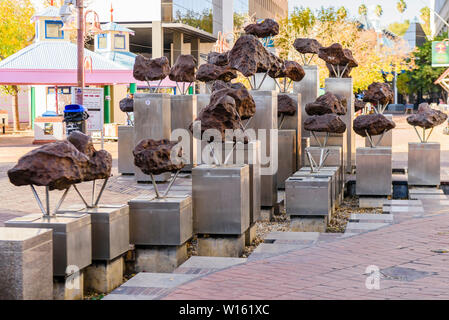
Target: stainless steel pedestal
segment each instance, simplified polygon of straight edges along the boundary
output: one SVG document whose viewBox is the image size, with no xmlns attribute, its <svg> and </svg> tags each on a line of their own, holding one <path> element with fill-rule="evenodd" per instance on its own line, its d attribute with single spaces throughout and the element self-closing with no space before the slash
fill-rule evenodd
<svg viewBox="0 0 449 320">
<path fill-rule="evenodd" d="M 358 148 L 356 158 L 356 193 L 360 196 L 390 196 L 392 193 L 392 148 L 378 147 L 380 148 Z"/>
<path fill-rule="evenodd" d="M 277 185 L 278 189 L 285 189 L 285 180 L 289 178 L 296 170 L 297 164 L 296 144 L 296 140 L 297 130 L 279 130 L 278 135 L 278 164 L 277 181 Z"/>
<path fill-rule="evenodd" d="M 295 171 L 300 169 L 301 165 L 301 155 L 302 131 L 301 126 L 302 128 L 302 120 L 301 99 L 301 95 L 297 94 L 287 94 L 295 103 L 296 108 L 297 112 L 294 116 L 285 116 L 283 122 L 282 127 L 279 128 L 279 130 L 296 130 L 296 139 L 295 143 L 296 147 L 295 151 L 296 155 L 296 166 Z"/>
<path fill-rule="evenodd" d="M 347 132 L 346 132 L 342 134 L 330 134 L 330 135 L 327 142 L 327 146 L 330 147 L 340 147 L 342 150 L 342 164 L 343 172 L 346 173 L 349 171 L 346 167 L 348 163 L 347 159 L 348 155 L 347 136 Z M 319 144 L 314 137 L 310 137 L 310 146 L 313 147 L 319 147 Z M 325 138 L 325 134 L 320 133 L 316 133 L 317 138 L 323 143 Z"/>
<path fill-rule="evenodd" d="M 198 94 L 197 96 L 196 94 L 197 100 L 197 112 L 196 116 L 198 116 L 203 109 L 210 103 L 210 94 Z"/>
<path fill-rule="evenodd" d="M 229 158 L 229 164 L 245 165 L 245 164 L 249 165 L 250 202 L 250 225 L 262 219 L 261 214 L 261 186 L 260 163 L 260 141 L 252 141 L 247 144 L 239 143 L 233 149 L 234 143 L 228 142 L 224 144 L 223 159 Z M 232 155 L 230 155 L 231 151 L 228 150 L 233 150 Z"/>
<path fill-rule="evenodd" d="M 141 196 L 129 201 L 130 215 L 130 242 L 136 245 L 159 246 L 178 246 L 183 244 L 193 236 L 192 199 L 190 196 L 178 197 L 168 197 L 164 199 L 156 199 L 145 196 Z"/>
<path fill-rule="evenodd" d="M 72 207 L 67 210 L 63 210 L 64 213 L 69 214 L 88 214 L 91 216 L 92 230 L 92 260 L 110 261 L 118 257 L 128 251 L 130 242 L 129 231 L 129 205 L 100 205 L 100 207 L 88 209 L 77 206 Z"/>
<path fill-rule="evenodd" d="M 438 143 L 432 143 L 409 143 L 408 158 L 408 184 L 412 186 L 439 186 L 441 182 L 440 179 L 440 161 L 441 145 Z"/>
<path fill-rule="evenodd" d="M 322 173 L 332 174 L 332 176 L 335 172 L 336 184 L 336 189 L 335 187 L 336 195 L 336 204 L 338 205 L 343 201 L 344 197 L 344 189 L 345 187 L 344 174 L 341 166 L 333 166 L 331 167 L 323 167 L 320 171 L 319 173 L 324 174 Z M 311 168 L 309 167 L 302 167 L 298 172 L 294 174 L 294 176 L 298 176 L 298 174 L 307 173 L 311 174 Z"/>
<path fill-rule="evenodd" d="M 327 178 L 327 177 L 331 178 L 332 196 L 332 209 L 335 210 L 339 206 L 340 202 L 341 185 L 340 184 L 340 171 L 338 167 L 333 167 L 333 168 L 314 173 L 304 170 L 296 172 L 292 177 L 306 177 Z"/>
<path fill-rule="evenodd" d="M 306 149 L 310 147 L 310 138 L 308 137 L 302 137 L 301 142 L 301 153 L 300 166 L 298 169 L 298 170 L 302 167 L 308 165 L 306 164 L 307 162 Z"/>
<path fill-rule="evenodd" d="M 134 126 L 118 126 L 118 170 L 120 174 L 131 175 L 135 173 L 136 168 L 134 164 L 133 150 L 135 146 L 134 131 Z"/>
<path fill-rule="evenodd" d="M 271 139 L 276 142 L 278 141 L 277 123 L 278 119 L 277 114 L 277 99 L 278 93 L 274 91 L 259 91 L 253 90 L 250 92 L 256 102 L 256 113 L 251 121 L 248 128 L 256 130 L 257 138 L 261 143 L 261 205 L 264 207 L 275 207 L 277 203 L 277 181 L 278 159 L 278 144 L 271 145 Z M 259 129 L 265 130 L 261 133 Z"/>
<path fill-rule="evenodd" d="M 197 151 L 196 153 L 197 144 L 193 140 L 193 136 L 189 129 L 190 124 L 196 119 L 197 115 L 197 95 L 171 95 L 171 128 L 172 132 L 177 129 L 184 129 L 186 134 L 188 134 L 190 139 L 188 143 L 189 148 L 183 148 L 183 157 L 188 163 L 186 161 L 186 166 L 183 171 L 190 171 L 193 167 L 197 165 Z"/>
<path fill-rule="evenodd" d="M 137 145 L 142 139 L 152 139 L 157 140 L 166 139 L 170 139 L 171 133 L 171 111 L 170 94 L 160 94 L 152 93 L 150 94 L 136 94 L 134 97 L 134 110 L 135 126 L 134 145 Z M 143 174 L 140 169 L 135 169 L 135 175 L 137 182 L 150 182 L 151 180 L 150 176 Z M 171 174 L 163 174 L 155 177 L 156 181 L 161 182 L 167 181 Z"/>
<path fill-rule="evenodd" d="M 249 228 L 250 214 L 250 208 L 249 165 L 231 165 L 227 166 L 201 165 L 192 170 L 192 190 L 194 214 L 194 232 L 198 234 L 225 235 L 241 235 Z"/>
<path fill-rule="evenodd" d="M 299 82 L 294 82 L 293 93 L 301 95 L 301 116 L 302 120 L 301 125 L 301 136 L 304 138 L 310 137 L 310 132 L 305 130 L 304 129 L 303 122 L 309 117 L 305 111 L 305 106 L 309 103 L 313 102 L 317 99 L 319 91 L 319 71 L 318 66 L 314 65 L 307 66 L 303 66 L 305 73 L 305 77 Z"/>
<path fill-rule="evenodd" d="M 345 123 L 347 128 L 346 135 L 347 142 L 346 143 L 347 148 L 345 160 L 345 169 L 347 173 L 351 173 L 352 169 L 355 164 L 355 134 L 352 129 L 354 117 L 354 105 L 353 82 L 353 78 L 326 78 L 325 81 L 325 91 L 340 95 L 345 97 L 347 101 L 347 108 L 348 110 L 345 116 L 341 116 L 341 118 Z"/>
<path fill-rule="evenodd" d="M 65 276 L 68 268 L 71 272 L 75 272 L 74 267 L 79 271 L 92 263 L 92 235 L 91 216 L 86 214 L 84 215 L 71 214 L 57 215 L 43 218 L 42 214 L 31 214 L 26 216 L 17 218 L 10 220 L 5 223 L 5 227 L 53 229 L 53 276 Z"/>
<path fill-rule="evenodd" d="M 328 217 L 330 220 L 332 209 L 332 182 L 330 177 L 316 178 L 318 177 L 294 177 L 289 178 L 286 182 L 286 203 L 285 203 L 287 215 L 296 217 L 303 216 Z"/>
<path fill-rule="evenodd" d="M 377 146 L 380 147 L 390 147 L 390 149 L 393 145 L 393 130 L 390 130 L 384 134 L 382 139 L 380 139 L 381 135 L 376 136 L 372 136 L 373 143 Z M 365 147 L 371 147 L 370 143 L 368 138 L 366 136 L 365 141 Z M 386 118 L 392 121 L 393 119 L 393 115 L 384 115 Z"/>
</svg>

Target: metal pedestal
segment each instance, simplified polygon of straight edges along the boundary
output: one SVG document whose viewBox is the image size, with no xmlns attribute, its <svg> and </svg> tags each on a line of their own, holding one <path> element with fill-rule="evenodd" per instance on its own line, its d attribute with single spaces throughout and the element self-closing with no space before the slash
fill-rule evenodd
<svg viewBox="0 0 449 320">
<path fill-rule="evenodd" d="M 0 227 L 0 300 L 51 300 L 53 297 L 53 284 L 52 261 L 53 257 L 52 252 L 53 248 L 52 239 L 52 230 L 46 229 L 18 228 L 8 228 Z"/>
<path fill-rule="evenodd" d="M 260 163 L 260 141 L 252 141 L 247 144 L 239 143 L 233 149 L 234 143 L 228 142 L 224 144 L 223 157 L 224 159 L 229 158 L 228 164 L 249 165 L 250 202 L 250 225 L 261 220 L 261 186 Z M 232 155 L 230 155 L 231 151 L 233 148 Z"/>
<path fill-rule="evenodd" d="M 342 155 L 343 159 L 342 160 L 342 164 L 343 172 L 346 173 L 351 171 L 347 169 L 348 160 L 347 162 L 348 155 L 347 136 L 347 132 L 346 132 L 342 134 L 330 134 L 327 142 L 327 146 L 330 147 L 340 147 L 342 150 Z M 319 147 L 319 143 L 317 142 L 315 138 L 311 137 L 313 138 L 310 138 L 310 146 L 313 147 Z M 317 138 L 320 139 L 321 143 L 323 143 L 325 138 L 325 134 L 320 133 L 316 133 Z"/>
<path fill-rule="evenodd" d="M 198 234 L 227 235 L 241 235 L 248 229 L 250 218 L 250 208 L 249 165 L 230 165 L 226 166 L 200 165 L 192 170 L 192 190 L 194 214 L 194 232 Z"/>
<path fill-rule="evenodd" d="M 408 184 L 411 186 L 440 186 L 440 161 L 441 145 L 438 143 L 409 143 L 408 158 Z"/>
<path fill-rule="evenodd" d="M 162 199 L 152 198 L 145 196 L 141 196 L 129 201 L 130 215 L 130 239 L 131 243 L 136 245 L 157 246 L 178 246 L 183 244 L 193 236 L 192 215 L 192 199 L 190 196 L 178 197 L 169 197 Z"/>
<path fill-rule="evenodd" d="M 301 167 L 306 166 L 307 161 L 306 150 L 306 149 L 310 147 L 310 138 L 308 137 L 302 137 L 301 142 L 301 153 L 300 166 L 298 169 L 298 171 Z"/>
<path fill-rule="evenodd" d="M 197 100 L 197 111 L 196 116 L 198 117 L 200 113 L 210 102 L 210 98 L 211 94 L 198 94 L 197 96 L 196 94 Z"/>
<path fill-rule="evenodd" d="M 345 160 L 345 168 L 347 173 L 351 173 L 352 169 L 355 164 L 355 134 L 352 129 L 354 117 L 354 106 L 353 83 L 353 78 L 326 78 L 325 81 L 325 91 L 340 95 L 345 97 L 347 101 L 347 111 L 346 115 L 340 117 L 345 123 L 347 128 L 346 135 L 347 142 L 346 143 L 347 148 Z"/>
<path fill-rule="evenodd" d="M 261 91 L 253 90 L 250 92 L 256 102 L 256 113 L 247 128 L 256 130 L 257 138 L 261 143 L 261 205 L 264 207 L 275 207 L 277 203 L 277 181 L 278 159 L 278 143 L 271 144 L 271 140 L 277 143 L 278 139 L 277 124 L 278 119 L 277 114 L 278 109 L 277 99 L 278 93 L 274 91 Z M 265 131 L 259 133 L 259 129 L 264 129 Z"/>
<path fill-rule="evenodd" d="M 118 126 L 118 170 L 120 174 L 131 175 L 135 173 L 136 168 L 134 164 L 133 150 L 135 146 L 134 131 L 134 126 Z"/>
<path fill-rule="evenodd" d="M 298 217 L 306 216 L 321 217 L 327 217 L 330 219 L 332 211 L 332 182 L 330 177 L 325 177 L 321 178 L 315 177 L 291 177 L 286 182 L 286 202 L 285 204 L 287 215 Z"/>
<path fill-rule="evenodd" d="M 301 147 L 302 139 L 302 129 L 301 131 L 302 123 L 301 98 L 301 95 L 297 94 L 286 94 L 294 101 L 297 108 L 297 113 L 293 116 L 285 116 L 282 125 L 278 130 L 296 130 L 296 139 L 295 143 L 296 147 L 296 166 L 295 171 L 300 169 L 301 165 L 301 161 L 302 151 Z"/>
<path fill-rule="evenodd" d="M 294 82 L 293 91 L 296 94 L 301 94 L 301 116 L 302 120 L 301 125 L 301 136 L 304 138 L 310 137 L 310 132 L 305 130 L 304 130 L 303 122 L 309 117 L 305 111 L 305 107 L 308 103 L 312 103 L 317 99 L 319 91 L 319 71 L 318 66 L 315 65 L 303 66 L 305 73 L 305 77 L 299 82 Z"/>
<path fill-rule="evenodd" d="M 331 207 L 334 211 L 338 206 L 340 202 L 340 195 L 341 191 L 339 175 L 340 174 L 339 170 L 336 168 L 331 170 L 325 170 L 315 173 L 308 171 L 299 171 L 294 174 L 293 177 L 310 178 L 331 178 Z"/>
<path fill-rule="evenodd" d="M 320 171 L 319 173 L 323 174 L 324 173 L 334 174 L 335 172 L 336 182 L 336 201 L 337 205 L 343 201 L 344 197 L 345 182 L 344 178 L 344 174 L 341 166 L 334 166 L 332 167 L 323 167 Z M 294 175 L 295 177 L 298 173 L 302 175 L 303 172 L 311 174 L 311 168 L 309 167 L 303 167 L 296 173 Z"/>
<path fill-rule="evenodd" d="M 183 158 L 188 162 L 183 170 L 184 171 L 190 171 L 193 167 L 197 165 L 197 151 L 196 153 L 197 144 L 193 140 L 193 136 L 189 129 L 190 124 L 196 119 L 197 115 L 197 95 L 171 95 L 171 128 L 172 132 L 177 129 L 184 129 L 186 135 L 187 133 L 189 137 L 189 141 L 185 143 L 189 146 L 183 148 Z"/>
<path fill-rule="evenodd" d="M 373 143 L 377 146 L 380 147 L 390 147 L 390 149 L 393 145 L 393 130 L 389 130 L 389 131 L 384 134 L 384 135 L 372 136 Z M 366 136 L 365 141 L 365 147 L 371 147 L 370 143 L 368 138 Z M 386 118 L 392 121 L 393 119 L 393 115 L 384 115 Z"/>
<path fill-rule="evenodd" d="M 129 205 L 100 205 L 100 207 L 88 209 L 77 206 L 64 210 L 65 213 L 74 214 L 88 214 L 91 216 L 92 230 L 92 260 L 110 261 L 114 259 L 128 251 L 130 242 L 129 233 Z"/>
<path fill-rule="evenodd" d="M 285 189 L 285 180 L 289 178 L 296 170 L 297 165 L 296 142 L 296 130 L 279 130 L 278 135 L 278 160 L 277 185 L 278 189 Z"/>
<path fill-rule="evenodd" d="M 85 215 L 69 214 L 59 215 L 44 217 L 40 214 L 31 214 L 26 216 L 17 218 L 10 220 L 5 223 L 5 227 L 34 228 L 53 229 L 53 272 L 54 276 L 65 276 L 67 272 L 72 273 L 80 270 L 91 264 L 92 258 L 92 235 L 91 216 L 86 214 Z M 77 270 L 73 269 L 75 265 Z"/>
<path fill-rule="evenodd" d="M 166 139 L 170 139 L 171 133 L 171 111 L 170 94 L 160 94 L 152 93 L 150 94 L 136 94 L 134 97 L 134 110 L 135 126 L 134 145 L 137 145 L 142 139 L 152 139 L 157 140 Z M 143 174 L 140 169 L 136 169 L 135 174 L 137 182 L 151 182 L 150 176 Z M 165 182 L 170 178 L 170 174 L 163 174 L 155 177 L 156 181 L 161 182 Z"/>
<path fill-rule="evenodd" d="M 384 148 L 358 148 L 356 158 L 356 193 L 360 196 L 391 196 L 392 192 L 392 149 L 383 147 Z"/>
</svg>

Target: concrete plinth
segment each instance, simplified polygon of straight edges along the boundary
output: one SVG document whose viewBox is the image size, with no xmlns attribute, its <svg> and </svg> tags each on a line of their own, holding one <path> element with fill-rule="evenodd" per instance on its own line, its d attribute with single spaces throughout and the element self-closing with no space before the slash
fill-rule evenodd
<svg viewBox="0 0 449 320">
<path fill-rule="evenodd" d="M 390 149 L 393 145 L 393 130 L 389 130 L 389 131 L 385 133 L 382 138 L 382 135 L 372 136 L 373 143 L 377 146 L 380 147 L 390 147 Z M 365 147 L 371 147 L 370 143 L 368 138 L 366 136 L 365 141 Z M 384 116 L 391 121 L 393 121 L 393 115 L 391 115 L 385 114 Z"/>
<path fill-rule="evenodd" d="M 130 242 L 136 245 L 159 246 L 178 246 L 183 244 L 191 238 L 193 234 L 193 226 L 192 197 L 188 196 L 173 197 L 169 197 L 162 199 L 150 198 L 146 196 L 140 196 L 130 201 L 129 200 L 130 214 Z"/>
<path fill-rule="evenodd" d="M 301 95 L 297 94 L 287 94 L 295 103 L 296 109 L 297 111 L 295 115 L 291 116 L 285 116 L 283 122 L 282 127 L 279 127 L 279 130 L 295 130 L 296 133 L 295 138 L 296 136 L 295 144 L 296 164 L 295 171 L 299 170 L 302 165 L 301 161 L 302 155 L 302 148 L 301 150 L 302 142 L 302 120 L 301 99 Z"/>
<path fill-rule="evenodd" d="M 243 253 L 245 246 L 245 234 L 234 236 L 212 236 L 206 237 L 202 236 L 198 236 L 197 242 L 198 242 L 198 256 L 223 257 L 240 257 Z"/>
<path fill-rule="evenodd" d="M 42 214 L 32 214 L 23 217 L 19 217 L 5 222 L 5 227 L 36 228 L 53 229 L 53 272 L 54 276 L 64 276 L 82 269 L 91 264 L 92 258 L 92 233 L 91 216 L 86 214 L 71 214 L 57 215 L 43 218 Z"/>
<path fill-rule="evenodd" d="M 356 151 L 355 142 L 355 133 L 352 128 L 353 124 L 355 108 L 354 107 L 353 80 L 352 78 L 326 78 L 325 81 L 325 91 L 340 95 L 345 97 L 347 101 L 347 111 L 346 115 L 340 117 L 345 123 L 347 128 L 346 135 L 347 142 L 346 143 L 346 151 L 344 150 L 345 155 L 346 153 L 345 162 L 345 168 L 347 173 L 351 173 L 353 168 L 355 164 L 355 155 Z"/>
<path fill-rule="evenodd" d="M 277 115 L 278 107 L 278 93 L 274 91 L 259 91 L 253 90 L 250 92 L 256 102 L 256 112 L 247 129 L 254 129 L 258 139 L 261 143 L 261 205 L 264 207 L 274 207 L 277 202 L 277 182 L 278 160 L 278 143 L 274 143 L 278 141 L 277 123 L 278 119 Z M 262 129 L 265 131 L 258 131 Z"/>
<path fill-rule="evenodd" d="M 319 217 L 309 216 L 291 216 L 290 228 L 292 232 L 314 232 L 325 233 L 327 229 L 328 221 L 328 217 L 318 216 Z"/>
<path fill-rule="evenodd" d="M 53 297 L 53 265 L 52 261 L 53 257 L 52 230 L 48 229 L 14 228 L 6 228 L 0 227 L 0 300 L 51 300 Z"/>
<path fill-rule="evenodd" d="M 143 139 L 152 139 L 157 140 L 166 139 L 170 139 L 171 133 L 171 109 L 170 94 L 149 93 L 151 94 L 135 94 L 134 99 L 134 115 L 135 121 L 134 130 L 134 147 Z M 151 182 L 151 177 L 147 175 L 143 174 L 141 170 L 137 169 L 135 171 L 136 182 Z M 171 174 L 163 174 L 154 177 L 159 182 L 164 182 L 168 180 Z"/>
<path fill-rule="evenodd" d="M 84 287 L 89 291 L 93 291 L 99 293 L 108 293 L 115 289 L 123 283 L 124 267 L 124 257 L 122 256 L 110 261 L 95 261 L 89 266 L 85 269 L 84 276 Z"/>
<path fill-rule="evenodd" d="M 196 119 L 197 115 L 197 95 L 171 95 L 171 130 L 183 129 L 189 137 L 189 141 L 185 142 L 186 146 L 183 149 L 183 157 L 186 161 L 186 165 L 182 171 L 191 171 L 192 167 L 197 166 L 197 143 L 194 143 L 193 136 L 189 129 L 190 124 Z"/>
<path fill-rule="evenodd" d="M 92 260 L 98 260 L 109 261 L 114 259 L 128 251 L 130 242 L 129 229 L 129 205 L 101 205 L 100 207 L 88 209 L 77 206 L 72 207 L 64 211 L 67 213 L 88 214 L 91 216 L 92 230 Z"/>
<path fill-rule="evenodd" d="M 187 246 L 185 243 L 178 246 L 136 246 L 136 259 L 134 268 L 136 273 L 141 272 L 169 273 L 173 272 L 176 268 L 187 260 Z"/>
<path fill-rule="evenodd" d="M 256 224 L 252 224 L 245 233 L 245 245 L 248 246 L 252 245 L 257 235 L 256 232 L 257 232 L 257 228 Z"/>
<path fill-rule="evenodd" d="M 301 116 L 302 120 L 301 127 L 301 134 L 302 138 L 310 137 L 310 132 L 305 130 L 303 124 L 308 117 L 307 113 L 305 111 L 305 107 L 308 103 L 312 103 L 317 99 L 319 92 L 319 71 L 318 66 L 314 65 L 307 66 L 303 66 L 305 73 L 305 77 L 299 82 L 294 82 L 293 90 L 295 94 L 301 94 Z"/>
<path fill-rule="evenodd" d="M 371 208 L 382 208 L 384 203 L 389 200 L 388 199 L 387 197 L 374 197 L 364 196 L 360 196 L 359 199 L 359 207 L 362 208 L 370 209 Z"/>
<path fill-rule="evenodd" d="M 53 281 L 53 300 L 84 300 L 84 271 L 80 270 L 66 277 L 55 277 Z"/>
<path fill-rule="evenodd" d="M 297 130 L 279 130 L 278 135 L 278 164 L 277 181 L 277 185 L 278 189 L 285 189 L 285 181 L 296 171 L 297 165 L 296 143 L 297 137 Z"/>
<path fill-rule="evenodd" d="M 438 143 L 409 143 L 408 158 L 408 184 L 411 186 L 440 186 L 440 161 L 441 145 Z"/>
<path fill-rule="evenodd" d="M 202 165 L 192 169 L 192 190 L 194 217 L 194 232 L 199 234 L 232 235 L 239 235 L 245 232 L 248 228 L 250 224 L 250 204 L 249 169 L 249 165 L 230 165 L 224 166 L 206 165 Z"/>
<path fill-rule="evenodd" d="M 360 196 L 385 196 L 383 197 L 391 196 L 392 192 L 392 148 L 380 148 L 358 148 L 356 159 L 357 164 L 356 175 L 356 193 Z"/>
<path fill-rule="evenodd" d="M 126 175 L 134 175 L 136 167 L 134 165 L 133 148 L 135 147 L 134 130 L 134 126 L 118 126 L 118 173 Z"/>
</svg>

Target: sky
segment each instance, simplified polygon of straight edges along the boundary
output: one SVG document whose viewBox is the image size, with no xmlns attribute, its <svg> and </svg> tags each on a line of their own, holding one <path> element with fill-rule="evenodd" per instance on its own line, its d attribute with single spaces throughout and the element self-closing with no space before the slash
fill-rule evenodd
<svg viewBox="0 0 449 320">
<path fill-rule="evenodd" d="M 358 8 L 361 4 L 365 4 L 367 7 L 369 12 L 373 13 L 375 7 L 378 3 L 382 6 L 384 13 L 381 19 L 381 24 L 386 26 L 393 22 L 400 21 L 403 19 L 408 19 L 413 20 L 416 16 L 419 20 L 420 13 L 420 9 L 426 6 L 430 6 L 430 0 L 405 0 L 407 4 L 407 9 L 402 16 L 397 10 L 396 7 L 397 0 L 312 0 L 289 0 L 289 10 L 292 11 L 295 6 L 299 7 L 303 6 L 318 9 L 323 6 L 328 7 L 332 6 L 337 7 L 344 6 L 349 11 L 350 15 L 355 17 L 358 16 Z"/>
</svg>

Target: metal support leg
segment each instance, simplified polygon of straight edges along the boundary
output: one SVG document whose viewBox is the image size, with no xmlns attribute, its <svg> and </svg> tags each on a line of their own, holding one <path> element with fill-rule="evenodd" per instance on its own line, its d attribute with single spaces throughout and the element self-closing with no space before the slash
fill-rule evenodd
<svg viewBox="0 0 449 320">
<path fill-rule="evenodd" d="M 174 183 L 177 177 L 180 172 L 180 170 L 178 170 L 175 174 L 171 181 L 170 182 L 163 196 L 165 198 L 168 194 Z"/>
<path fill-rule="evenodd" d="M 97 207 L 104 191 L 107 183 L 109 179 L 110 178 L 106 178 L 105 180 L 104 178 L 104 181 L 99 193 L 96 200 L 94 204 L 94 207 Z"/>
<path fill-rule="evenodd" d="M 156 196 L 159 200 L 161 197 L 159 191 L 159 190 L 155 181 L 155 179 L 153 175 L 154 174 L 150 174 L 153 186 L 155 190 Z"/>
<path fill-rule="evenodd" d="M 90 208 L 90 207 L 87 202 L 82 195 L 78 189 L 76 185 L 73 185 L 74 188 L 77 193 L 83 202 L 86 208 Z"/>
<path fill-rule="evenodd" d="M 32 185 L 30 185 L 31 188 L 34 196 L 37 202 L 40 209 L 44 216 L 46 215 L 46 211 L 39 197 L 39 196 L 36 191 L 34 186 Z"/>
<path fill-rule="evenodd" d="M 55 215 L 58 212 L 69 191 L 71 187 L 70 185 L 64 192 L 54 211 Z"/>
</svg>

